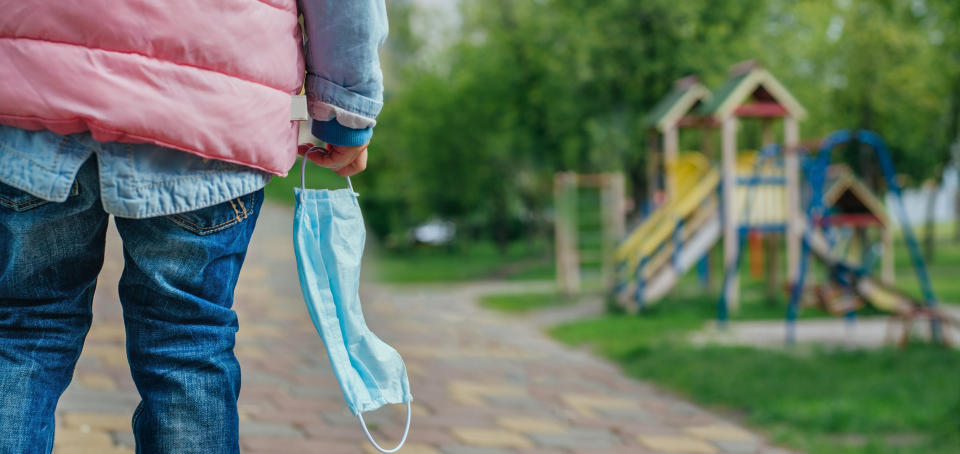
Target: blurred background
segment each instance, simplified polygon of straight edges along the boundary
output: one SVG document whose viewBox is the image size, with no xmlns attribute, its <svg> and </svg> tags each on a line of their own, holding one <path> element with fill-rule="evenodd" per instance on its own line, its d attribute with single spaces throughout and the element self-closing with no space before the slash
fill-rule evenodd
<svg viewBox="0 0 960 454">
<path fill-rule="evenodd" d="M 955 325 L 960 294 L 960 199 L 957 188 L 960 157 L 960 3 L 955 0 L 482 0 L 389 0 L 390 36 L 382 52 L 386 89 L 384 110 L 378 120 L 367 171 L 355 178 L 373 250 L 368 277 L 381 283 L 402 285 L 510 281 L 514 291 L 481 295 L 479 305 L 520 318 L 559 313 L 546 330 L 557 341 L 585 348 L 620 365 L 629 376 L 649 381 L 700 404 L 733 414 L 778 443 L 815 453 L 960 453 L 960 353 L 943 344 L 960 341 Z M 757 121 L 741 120 L 736 141 L 738 186 L 739 209 L 769 192 L 784 201 L 783 152 L 773 158 L 776 178 L 761 179 L 760 148 L 790 140 L 779 120 L 799 119 L 800 211 L 823 199 L 827 212 L 876 222 L 827 231 L 834 261 L 814 253 L 796 296 L 789 285 L 800 256 L 783 247 L 787 220 L 768 230 L 747 221 L 739 227 L 740 260 L 726 260 L 719 229 L 686 267 L 675 265 L 671 279 L 654 298 L 641 295 L 657 275 L 636 270 L 667 256 L 671 239 L 689 237 L 680 226 L 661 224 L 701 212 L 709 219 L 708 197 L 720 198 L 720 182 L 692 199 L 693 212 L 676 205 L 722 168 L 720 133 L 710 101 L 732 99 L 744 80 L 759 81 L 733 102 L 779 105 Z M 819 195 L 810 173 L 825 137 L 840 129 L 876 131 L 888 148 L 895 172 L 887 172 L 874 148 L 857 139 L 819 163 L 828 180 Z M 290 188 L 299 183 L 298 165 L 287 179 L 274 179 L 267 193 L 277 203 L 292 204 Z M 307 177 L 312 187 L 342 187 L 338 177 L 317 170 Z M 673 157 L 668 156 L 670 127 L 661 121 L 680 108 Z M 796 309 L 796 345 L 784 347 L 790 303 Z M 873 294 L 857 286 L 870 279 L 885 291 Z M 730 284 L 739 287 L 736 304 L 724 298 Z M 890 195 L 891 180 L 903 188 L 902 199 Z M 755 212 L 778 211 L 757 201 Z M 641 244 L 666 230 L 658 244 Z M 693 85 L 707 90 L 690 95 Z"/>
</svg>

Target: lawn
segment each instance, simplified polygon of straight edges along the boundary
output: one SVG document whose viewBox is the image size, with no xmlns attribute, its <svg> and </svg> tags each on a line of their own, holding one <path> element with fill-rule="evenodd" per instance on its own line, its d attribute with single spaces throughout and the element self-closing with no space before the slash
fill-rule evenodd
<svg viewBox="0 0 960 454">
<path fill-rule="evenodd" d="M 480 305 L 489 309 L 510 313 L 526 313 L 534 310 L 567 305 L 576 303 L 577 299 L 565 297 L 554 292 L 547 292 L 545 293 L 520 293 L 494 294 L 482 296 L 479 301 Z"/>
<path fill-rule="evenodd" d="M 599 353 L 621 364 L 627 375 L 655 382 L 694 401 L 743 418 L 746 424 L 764 430 L 773 441 L 817 454 L 956 453 L 960 443 L 960 352 L 927 346 L 917 346 L 902 350 L 860 351 L 781 351 L 726 347 L 693 347 L 683 341 L 685 333 L 699 326 L 701 322 L 682 317 L 672 319 L 611 316 L 557 327 L 550 332 L 557 338 L 572 345 L 589 344 Z"/>
<path fill-rule="evenodd" d="M 445 247 L 413 247 L 396 250 L 380 250 L 371 264 L 372 275 L 380 282 L 393 283 L 412 283 L 449 282 L 505 278 L 513 272 L 521 272 L 528 267 L 534 267 L 546 261 L 546 245 L 537 242 L 515 243 L 509 246 L 506 252 L 502 253 L 492 243 L 484 242 L 463 243 Z"/>
<path fill-rule="evenodd" d="M 854 351 L 801 348 L 790 350 L 769 350 L 741 347 L 695 347 L 686 341 L 690 332 L 703 326 L 714 314 L 716 297 L 698 290 L 691 276 L 687 276 L 669 298 L 642 316 L 612 314 L 593 319 L 569 323 L 551 329 L 550 334 L 569 345 L 588 345 L 598 353 L 620 364 L 628 375 L 655 383 L 699 403 L 743 419 L 744 423 L 766 433 L 773 441 L 814 454 L 890 454 L 898 453 L 953 454 L 960 452 L 960 352 L 927 345 L 914 345 L 904 350 Z M 956 278 L 960 257 L 960 246 L 944 242 L 938 245 L 938 257 L 929 270 L 940 299 L 960 302 L 960 284 Z M 783 306 L 764 303 L 762 281 L 743 278 L 742 311 L 733 319 L 782 318 Z M 897 261 L 898 286 L 919 293 L 906 252 L 900 244 Z M 825 316 L 817 311 L 806 310 L 802 317 Z"/>
</svg>

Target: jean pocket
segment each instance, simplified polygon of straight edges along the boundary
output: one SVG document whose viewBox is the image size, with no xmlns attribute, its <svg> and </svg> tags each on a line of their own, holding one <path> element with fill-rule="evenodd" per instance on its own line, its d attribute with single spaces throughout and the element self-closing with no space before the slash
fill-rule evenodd
<svg viewBox="0 0 960 454">
<path fill-rule="evenodd" d="M 169 215 L 166 218 L 188 231 L 201 236 L 216 233 L 227 229 L 242 222 L 252 215 L 257 213 L 263 200 L 262 189 L 258 191 L 209 207 L 184 213 Z"/>
<path fill-rule="evenodd" d="M 50 203 L 49 201 L 32 195 L 26 192 L 0 182 L 0 207 L 4 207 L 17 212 L 24 212 L 44 205 Z M 70 191 L 69 196 L 74 196 L 79 194 L 79 184 L 75 180 Z"/>
</svg>

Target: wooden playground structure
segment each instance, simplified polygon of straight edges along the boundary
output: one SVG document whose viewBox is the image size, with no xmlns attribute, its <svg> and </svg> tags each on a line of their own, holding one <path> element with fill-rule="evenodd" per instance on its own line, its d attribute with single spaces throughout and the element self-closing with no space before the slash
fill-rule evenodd
<svg viewBox="0 0 960 454">
<path fill-rule="evenodd" d="M 798 121 L 806 116 L 806 110 L 769 72 L 751 61 L 734 67 L 728 80 L 714 94 L 692 76 L 678 81 L 671 92 L 655 107 L 647 119 L 649 148 L 652 156 L 648 170 L 649 191 L 654 194 L 660 185 L 657 176 L 662 175 L 663 204 L 652 213 L 648 220 L 630 235 L 618 251 L 617 259 L 629 273 L 616 291 L 627 310 L 639 310 L 663 297 L 682 274 L 699 261 L 705 260 L 710 249 L 722 236 L 724 248 L 724 270 L 738 267 L 742 239 L 751 234 L 754 238 L 784 236 L 786 244 L 789 280 L 794 280 L 800 249 L 800 234 L 789 220 L 800 216 L 799 195 Z M 738 134 L 743 121 L 759 121 L 763 150 L 738 152 Z M 740 298 L 737 273 L 725 273 L 728 281 L 724 286 L 725 306 L 736 312 Z M 700 133 L 700 152 L 679 153 L 680 130 L 694 130 Z M 777 271 L 776 247 L 766 247 L 767 278 L 775 283 Z M 720 138 L 720 172 L 710 165 L 718 129 Z M 777 135 L 774 127 L 777 120 L 782 123 L 785 148 L 775 147 Z"/>
<path fill-rule="evenodd" d="M 865 302 L 902 320 L 920 317 L 931 320 L 931 334 L 938 339 L 943 326 L 957 323 L 941 314 L 904 210 L 890 155 L 876 133 L 840 131 L 826 139 L 815 157 L 799 146 L 799 121 L 807 116 L 805 109 L 773 75 L 752 61 L 733 67 L 728 80 L 712 93 L 695 78 L 682 78 L 648 116 L 648 193 L 659 203 L 633 231 L 623 237 L 623 178 L 616 174 L 588 175 L 558 173 L 554 181 L 557 204 L 557 277 L 559 286 L 565 293 L 579 292 L 579 262 L 571 205 L 576 206 L 576 187 L 593 186 L 603 190 L 604 246 L 603 276 L 616 302 L 629 312 L 639 312 L 663 298 L 695 264 L 706 275 L 710 251 L 717 245 L 723 244 L 723 285 L 717 315 L 721 324 L 739 308 L 739 270 L 744 248 L 748 246 L 752 273 L 765 275 L 770 292 L 781 291 L 777 240 L 786 250 L 786 287 L 789 291 L 787 341 L 793 342 L 795 320 L 803 300 L 832 312 L 851 316 Z M 893 228 L 883 202 L 847 169 L 830 165 L 830 150 L 852 140 L 874 147 L 883 169 L 889 193 L 898 204 L 897 215 L 925 296 L 921 302 L 893 288 Z M 746 121 L 758 123 L 760 150 L 739 150 L 739 133 Z M 805 287 L 811 256 L 828 270 L 827 283 Z M 699 131 L 699 150 L 680 153 L 681 131 Z M 872 278 L 874 264 L 880 261 L 879 279 Z M 720 156 L 713 151 L 719 130 Z"/>
<path fill-rule="evenodd" d="M 625 234 L 625 185 L 623 175 L 619 173 L 580 174 L 573 172 L 561 172 L 556 174 L 554 180 L 556 274 L 558 287 L 562 293 L 568 296 L 579 294 L 581 290 L 581 254 L 578 245 L 577 211 L 578 199 L 578 190 L 583 187 L 599 189 L 602 231 L 601 248 L 602 278 L 604 286 L 612 285 L 614 278 L 614 252 L 618 243 Z"/>
</svg>

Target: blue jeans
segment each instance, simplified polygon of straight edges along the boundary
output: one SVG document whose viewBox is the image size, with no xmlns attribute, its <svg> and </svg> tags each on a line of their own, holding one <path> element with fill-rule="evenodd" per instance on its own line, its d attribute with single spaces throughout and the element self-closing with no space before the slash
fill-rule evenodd
<svg viewBox="0 0 960 454">
<path fill-rule="evenodd" d="M 237 401 L 240 388 L 240 368 L 233 351 L 238 323 L 232 307 L 233 292 L 264 195 L 261 190 L 224 203 L 187 213 L 138 220 L 114 218 L 122 239 L 125 264 L 119 286 L 131 374 L 142 399 L 131 420 L 138 453 L 239 453 Z M 108 216 L 101 207 L 95 155 L 83 165 L 67 200 L 62 203 L 47 202 L 0 183 L 0 453 L 48 453 L 52 451 L 57 401 L 69 383 L 92 319 L 92 298 L 103 259 Z"/>
</svg>

